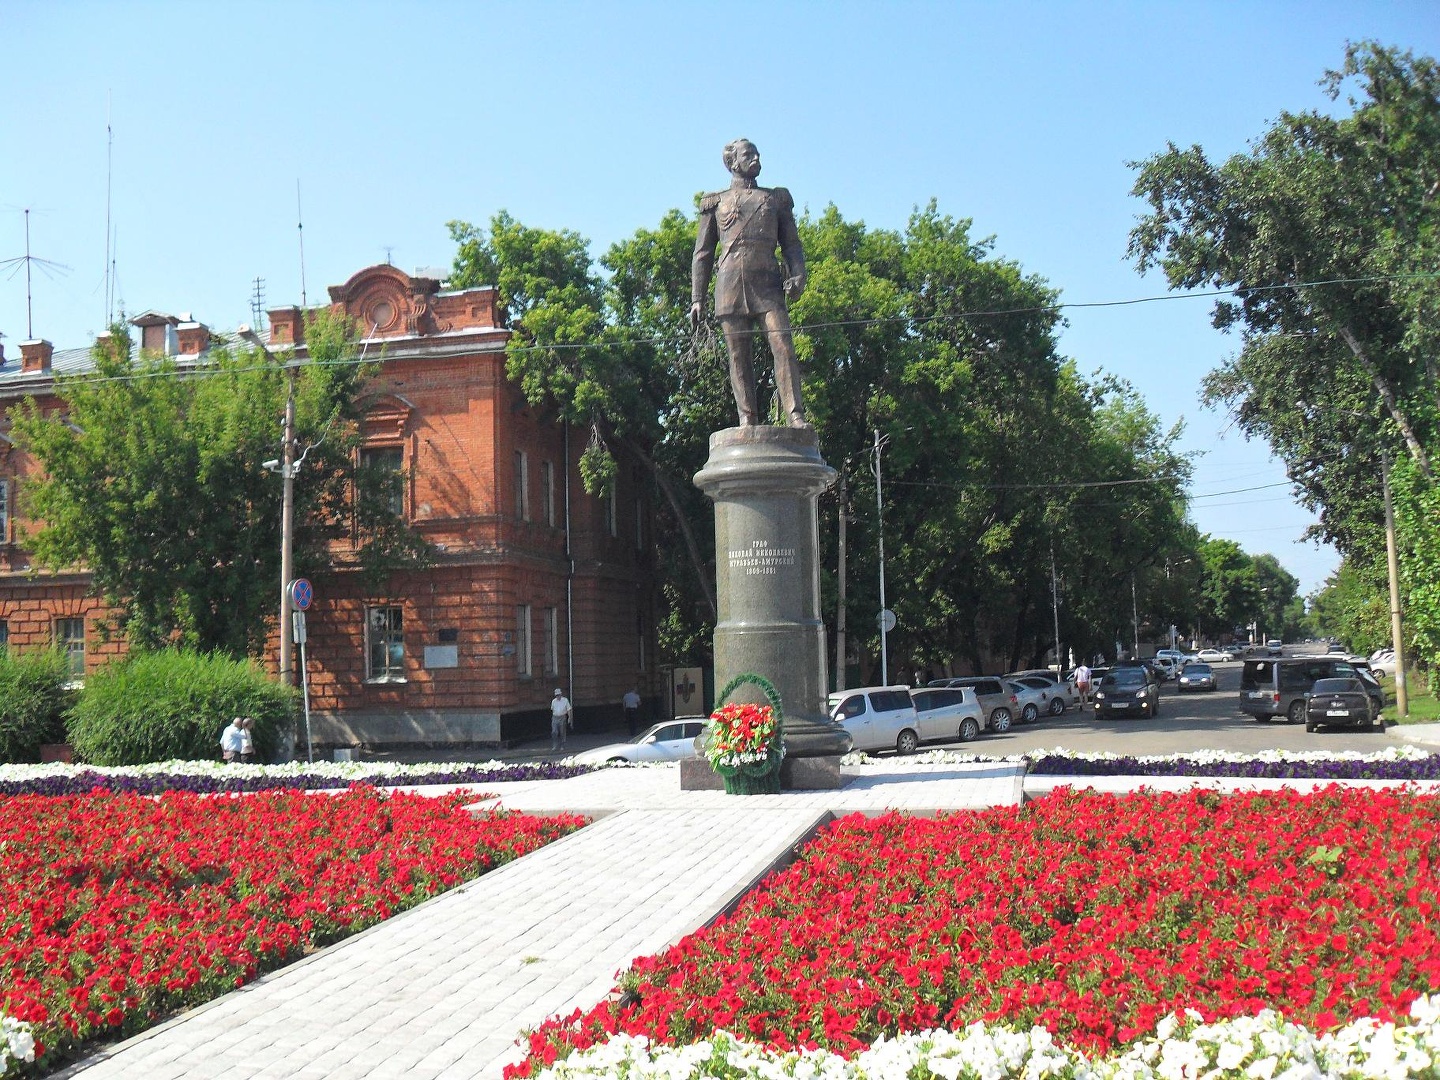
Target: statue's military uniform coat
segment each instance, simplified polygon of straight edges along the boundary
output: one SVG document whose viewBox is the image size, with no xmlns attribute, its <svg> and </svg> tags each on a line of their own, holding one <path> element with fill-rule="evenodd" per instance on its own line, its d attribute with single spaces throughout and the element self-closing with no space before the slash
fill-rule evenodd
<svg viewBox="0 0 1440 1080">
<path fill-rule="evenodd" d="M 715 282 L 714 313 L 719 317 L 754 317 L 770 311 L 785 310 L 784 279 L 804 274 L 804 257 L 793 213 L 793 200 L 787 189 L 756 187 L 735 187 L 703 196 L 700 206 L 700 218 L 692 264 L 692 301 L 704 303 L 713 265 Z M 714 265 L 717 240 L 721 247 L 718 265 Z M 783 269 L 775 254 L 778 245 L 784 261 Z"/>
</svg>

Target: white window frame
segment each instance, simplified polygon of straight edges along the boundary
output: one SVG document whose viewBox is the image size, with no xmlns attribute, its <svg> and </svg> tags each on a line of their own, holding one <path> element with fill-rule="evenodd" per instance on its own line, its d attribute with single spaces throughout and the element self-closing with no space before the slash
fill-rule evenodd
<svg viewBox="0 0 1440 1080">
<path fill-rule="evenodd" d="M 528 457 L 525 451 L 517 449 L 514 453 L 514 468 L 516 488 L 515 501 L 515 507 L 516 517 L 522 521 L 530 521 L 530 512 L 528 466 Z"/>
<path fill-rule="evenodd" d="M 618 538 L 619 533 L 618 524 L 618 494 L 612 489 L 606 500 L 605 510 L 608 533 L 613 538 Z"/>
<path fill-rule="evenodd" d="M 11 506 L 11 497 L 12 479 L 7 477 L 0 477 L 0 545 L 8 544 L 10 540 Z"/>
<path fill-rule="evenodd" d="M 526 678 L 533 676 L 532 631 L 531 604 L 516 605 L 516 669 L 519 676 Z"/>
<path fill-rule="evenodd" d="M 554 463 L 548 460 L 542 463 L 542 509 L 544 516 L 544 522 L 547 526 L 554 527 L 556 523 L 555 490 L 555 472 Z"/>
<path fill-rule="evenodd" d="M 559 626 L 558 619 L 558 608 L 552 606 L 544 609 L 544 637 L 543 641 L 544 657 L 544 671 L 547 676 L 559 674 L 558 635 Z"/>
<path fill-rule="evenodd" d="M 365 607 L 365 648 L 366 682 L 371 683 L 402 683 L 407 681 L 403 606 L 398 604 L 372 604 Z M 376 665 L 376 646 L 383 647 L 382 664 Z"/>
<path fill-rule="evenodd" d="M 66 685 L 70 687 L 82 685 L 85 677 L 86 645 L 86 621 L 83 616 L 75 617 L 55 617 L 52 622 L 52 640 L 66 655 L 67 671 L 68 675 Z M 79 628 L 78 637 L 72 633 L 77 623 Z"/>
</svg>

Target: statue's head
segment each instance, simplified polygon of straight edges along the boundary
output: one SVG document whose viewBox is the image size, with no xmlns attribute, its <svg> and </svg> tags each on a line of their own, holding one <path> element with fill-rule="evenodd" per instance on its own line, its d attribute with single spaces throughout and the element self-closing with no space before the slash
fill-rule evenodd
<svg viewBox="0 0 1440 1080">
<path fill-rule="evenodd" d="M 732 141 L 725 146 L 722 152 L 722 160 L 728 171 L 752 180 L 760 171 L 761 167 L 758 151 L 754 144 L 748 139 L 741 138 Z"/>
</svg>

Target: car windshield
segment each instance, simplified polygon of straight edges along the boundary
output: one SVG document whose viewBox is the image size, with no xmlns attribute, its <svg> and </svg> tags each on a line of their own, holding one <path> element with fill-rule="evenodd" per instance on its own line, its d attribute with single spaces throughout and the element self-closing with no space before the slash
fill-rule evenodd
<svg viewBox="0 0 1440 1080">
<path fill-rule="evenodd" d="M 1343 678 L 1327 678 L 1318 680 L 1314 685 L 1313 692 L 1317 694 L 1334 693 L 1359 692 L 1361 688 L 1358 680 Z"/>
<path fill-rule="evenodd" d="M 1111 686 L 1132 685 L 1143 684 L 1147 682 L 1145 671 L 1141 668 L 1118 668 L 1106 675 L 1102 681 L 1103 685 Z"/>
<path fill-rule="evenodd" d="M 1183 675 L 1195 676 L 1200 675 L 1208 675 L 1212 674 L 1212 670 L 1208 664 L 1200 663 L 1192 663 L 1185 666 L 1182 672 Z"/>
</svg>

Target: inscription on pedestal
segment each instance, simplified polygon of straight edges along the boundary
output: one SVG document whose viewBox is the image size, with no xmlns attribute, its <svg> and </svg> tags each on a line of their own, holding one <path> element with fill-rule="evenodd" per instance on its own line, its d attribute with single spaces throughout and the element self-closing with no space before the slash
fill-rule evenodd
<svg viewBox="0 0 1440 1080">
<path fill-rule="evenodd" d="M 768 540 L 754 540 L 748 548 L 730 549 L 727 553 L 730 571 L 741 573 L 747 576 L 770 575 L 776 574 L 781 567 L 792 567 L 796 565 L 797 549 L 793 547 L 772 546 Z"/>
</svg>

